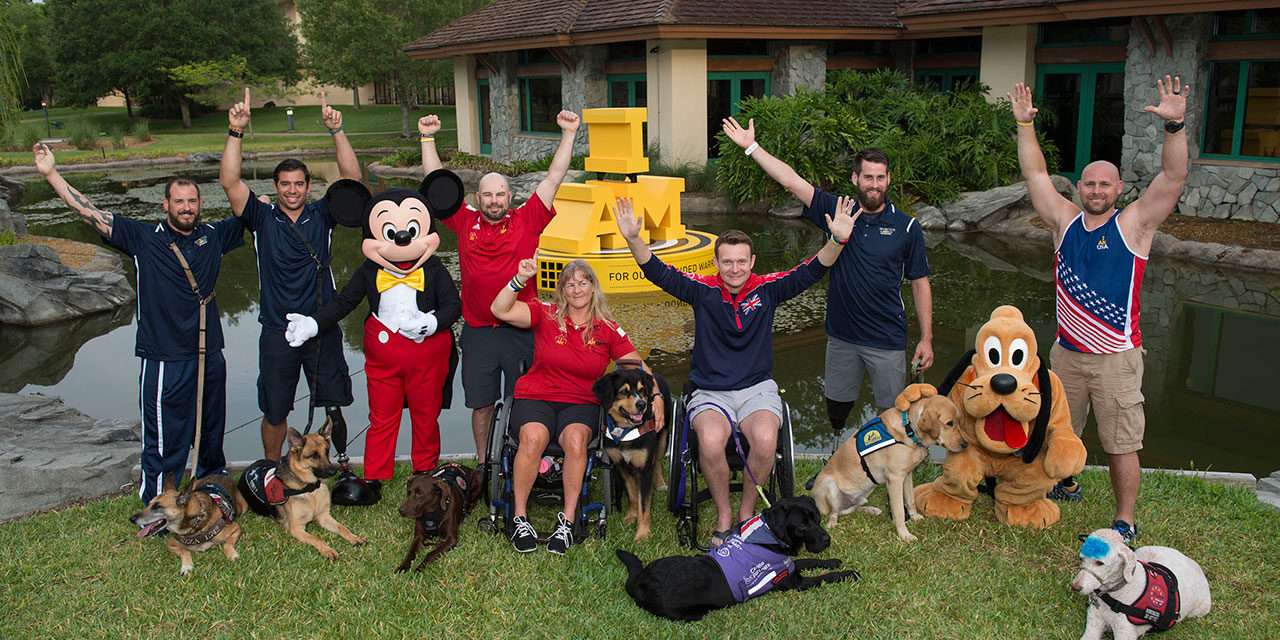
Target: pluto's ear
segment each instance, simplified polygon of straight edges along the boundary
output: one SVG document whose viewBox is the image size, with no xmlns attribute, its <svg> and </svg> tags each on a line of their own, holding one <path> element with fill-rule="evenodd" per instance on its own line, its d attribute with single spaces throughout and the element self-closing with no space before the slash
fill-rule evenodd
<svg viewBox="0 0 1280 640">
<path fill-rule="evenodd" d="M 330 214 L 337 223 L 347 227 L 362 228 L 365 224 L 366 208 L 371 198 L 370 192 L 366 186 L 357 180 L 349 179 L 342 179 L 333 183 L 328 189 L 326 193 Z"/>
<path fill-rule="evenodd" d="M 462 206 L 465 194 L 463 182 L 455 173 L 445 169 L 437 169 L 426 176 L 420 185 L 419 192 L 423 197 L 433 218 L 442 220 L 451 216 Z"/>
</svg>

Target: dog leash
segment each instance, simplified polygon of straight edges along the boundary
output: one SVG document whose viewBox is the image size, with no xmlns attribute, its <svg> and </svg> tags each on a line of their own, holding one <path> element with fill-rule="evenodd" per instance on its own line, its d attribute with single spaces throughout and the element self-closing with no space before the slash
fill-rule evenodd
<svg viewBox="0 0 1280 640">
<path fill-rule="evenodd" d="M 750 468 L 749 462 L 741 443 L 740 432 L 736 423 L 725 408 L 714 402 L 706 401 L 700 404 L 690 408 L 686 413 L 685 419 L 687 424 L 692 424 L 693 409 L 705 406 L 711 407 L 724 415 L 731 426 L 731 435 L 733 439 L 736 451 L 743 463 L 743 467 L 748 476 L 755 485 L 756 491 L 766 508 L 771 508 L 772 504 L 767 497 L 760 483 Z"/>
<path fill-rule="evenodd" d="M 183 270 L 189 285 L 198 302 L 199 323 L 198 336 L 195 427 L 191 465 L 191 477 L 185 491 L 189 493 L 194 486 L 198 467 L 200 443 L 202 434 L 203 402 L 203 390 L 205 377 L 206 357 L 207 305 L 217 294 L 213 291 L 207 296 L 202 296 L 197 281 L 183 254 L 175 242 L 171 241 L 169 247 L 176 257 Z M 157 428 L 162 430 L 164 426 L 158 424 Z"/>
</svg>

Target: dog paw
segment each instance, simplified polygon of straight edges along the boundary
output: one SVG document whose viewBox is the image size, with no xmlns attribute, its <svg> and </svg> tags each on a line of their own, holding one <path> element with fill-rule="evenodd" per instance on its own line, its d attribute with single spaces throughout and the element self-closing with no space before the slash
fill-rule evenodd
<svg viewBox="0 0 1280 640">
<path fill-rule="evenodd" d="M 883 512 L 880 508 L 871 506 L 861 506 L 859 510 L 870 515 L 875 516 L 880 516 Z"/>
<path fill-rule="evenodd" d="M 339 554 L 332 548 L 326 545 L 324 546 L 317 547 L 318 552 L 325 558 L 329 560 L 336 560 Z"/>
<path fill-rule="evenodd" d="M 920 520 L 924 519 L 924 516 L 917 512 L 914 511 L 909 514 L 909 518 L 914 521 Z"/>
<path fill-rule="evenodd" d="M 821 568 L 828 569 L 836 569 L 842 566 L 842 560 L 838 559 L 828 559 L 822 561 Z"/>
<path fill-rule="evenodd" d="M 186 564 L 188 565 L 182 565 L 180 569 L 180 576 L 186 576 L 191 573 L 193 569 L 193 565 Z"/>
<path fill-rule="evenodd" d="M 899 535 L 900 540 L 906 543 L 912 543 L 917 541 L 918 539 L 916 536 L 907 531 L 902 531 Z"/>
<path fill-rule="evenodd" d="M 238 560 L 240 556 L 239 556 L 238 552 L 234 549 L 228 549 L 225 555 L 229 561 L 234 561 Z"/>
<path fill-rule="evenodd" d="M 367 537 L 361 536 L 354 536 L 350 542 L 354 546 L 360 546 L 366 544 L 368 540 Z"/>
<path fill-rule="evenodd" d="M 395 570 L 396 573 L 404 573 L 408 571 L 410 567 L 410 563 L 405 563 L 398 566 Z"/>
<path fill-rule="evenodd" d="M 623 518 L 623 522 L 627 524 L 633 524 L 637 519 L 637 515 L 632 512 L 627 512 Z"/>
</svg>

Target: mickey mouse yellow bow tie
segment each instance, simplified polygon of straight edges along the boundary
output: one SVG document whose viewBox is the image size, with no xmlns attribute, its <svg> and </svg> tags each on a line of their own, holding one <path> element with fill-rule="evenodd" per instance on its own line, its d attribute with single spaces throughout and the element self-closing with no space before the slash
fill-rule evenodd
<svg viewBox="0 0 1280 640">
<path fill-rule="evenodd" d="M 424 273 L 420 267 L 402 278 L 389 273 L 386 269 L 381 269 L 377 272 L 375 284 L 378 292 L 381 293 L 398 284 L 404 284 L 418 291 L 424 291 L 425 286 Z"/>
</svg>

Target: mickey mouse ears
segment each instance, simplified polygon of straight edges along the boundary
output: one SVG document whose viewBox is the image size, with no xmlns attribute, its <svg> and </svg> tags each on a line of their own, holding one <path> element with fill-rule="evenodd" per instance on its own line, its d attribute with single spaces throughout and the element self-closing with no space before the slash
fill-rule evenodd
<svg viewBox="0 0 1280 640">
<path fill-rule="evenodd" d="M 371 194 L 367 187 L 356 179 L 341 179 L 331 184 L 326 193 L 330 215 L 341 226 L 360 228 L 364 225 L 364 208 L 371 198 Z"/>
<path fill-rule="evenodd" d="M 425 176 L 418 190 L 425 198 L 428 208 L 432 216 L 437 219 L 443 219 L 452 216 L 461 206 L 464 200 L 465 192 L 462 180 L 454 173 L 445 169 L 438 169 Z"/>
</svg>

